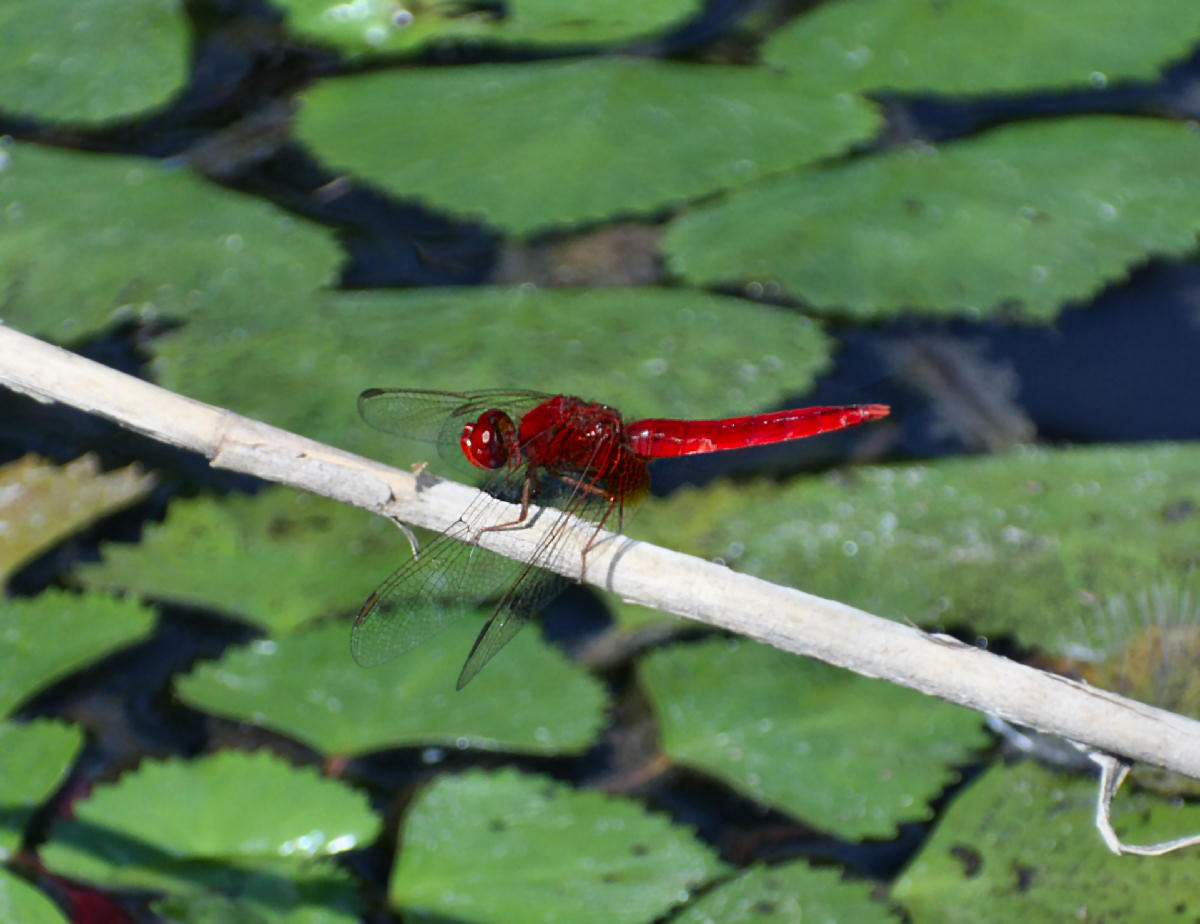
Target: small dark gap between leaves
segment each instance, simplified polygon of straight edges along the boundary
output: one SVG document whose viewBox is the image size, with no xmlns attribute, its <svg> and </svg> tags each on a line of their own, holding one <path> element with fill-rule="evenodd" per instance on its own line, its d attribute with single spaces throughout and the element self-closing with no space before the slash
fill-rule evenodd
<svg viewBox="0 0 1200 924">
<path fill-rule="evenodd" d="M 177 703 L 170 689 L 173 678 L 191 670 L 198 661 L 216 659 L 232 646 L 244 644 L 262 635 L 257 629 L 235 620 L 203 610 L 170 604 L 158 605 L 159 619 L 149 638 L 114 652 L 43 689 L 15 712 L 17 718 L 64 717 L 76 720 L 93 734 L 119 772 L 147 755 L 193 757 L 207 748 L 204 716 Z"/>
<path fill-rule="evenodd" d="M 31 861 L 27 866 L 30 881 L 37 885 L 54 901 L 73 924 L 158 924 L 162 919 L 151 910 L 151 905 L 157 895 L 139 890 L 103 889 L 50 872 L 35 861 Z"/>
</svg>

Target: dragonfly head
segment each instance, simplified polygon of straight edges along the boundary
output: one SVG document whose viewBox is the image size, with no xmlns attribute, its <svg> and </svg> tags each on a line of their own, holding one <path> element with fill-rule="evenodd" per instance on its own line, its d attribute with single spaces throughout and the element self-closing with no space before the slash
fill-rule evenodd
<svg viewBox="0 0 1200 924">
<path fill-rule="evenodd" d="M 487 469 L 497 469 L 504 465 L 509 459 L 516 436 L 516 429 L 511 419 L 504 411 L 493 409 L 483 412 L 476 421 L 465 424 L 460 439 L 460 446 L 464 454 L 473 465 Z"/>
</svg>

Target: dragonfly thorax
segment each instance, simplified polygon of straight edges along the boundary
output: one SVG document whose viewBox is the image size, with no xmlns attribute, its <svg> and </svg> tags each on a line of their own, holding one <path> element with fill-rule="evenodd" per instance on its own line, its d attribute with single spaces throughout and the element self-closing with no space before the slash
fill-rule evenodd
<svg viewBox="0 0 1200 924">
<path fill-rule="evenodd" d="M 465 424 L 460 439 L 460 446 L 463 453 L 472 464 L 480 468 L 491 469 L 498 469 L 507 462 L 515 447 L 516 429 L 510 417 L 502 410 L 492 409 L 482 413 L 476 421 Z"/>
<path fill-rule="evenodd" d="M 587 493 L 615 497 L 622 495 L 629 463 L 645 468 L 629 451 L 620 414 L 613 408 L 571 396 L 559 395 L 524 413 L 520 420 L 517 441 L 521 461 L 535 470 L 543 470 Z M 640 478 L 634 477 L 633 482 L 640 483 Z"/>
</svg>

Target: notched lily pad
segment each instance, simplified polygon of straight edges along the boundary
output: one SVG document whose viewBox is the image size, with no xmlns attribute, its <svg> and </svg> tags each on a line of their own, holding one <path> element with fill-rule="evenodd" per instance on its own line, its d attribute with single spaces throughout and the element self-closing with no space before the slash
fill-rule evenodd
<svg viewBox="0 0 1200 924">
<path fill-rule="evenodd" d="M 454 682 L 481 624 L 468 618 L 394 662 L 368 671 L 349 660 L 349 624 L 332 623 L 276 641 L 255 643 L 201 667 L 177 683 L 181 697 L 197 708 L 262 724 L 294 736 L 327 753 L 343 755 L 414 744 L 438 744 L 550 754 L 581 750 L 591 741 L 603 722 L 606 697 L 601 685 L 542 642 L 535 627 L 526 630 L 465 689 L 456 693 Z"/>
<path fill-rule="evenodd" d="M 109 886 L 155 889 L 182 896 L 205 894 L 235 898 L 248 906 L 271 905 L 296 913 L 309 909 L 354 912 L 356 905 L 348 877 L 323 859 L 370 842 L 377 834 L 380 822 L 370 811 L 365 797 L 340 783 L 320 777 L 314 770 L 293 767 L 263 750 L 254 754 L 226 751 L 192 761 L 148 761 L 113 784 L 97 787 L 89 799 L 76 803 L 74 817 L 56 824 L 40 855 L 47 866 L 58 873 Z"/>
<path fill-rule="evenodd" d="M 1200 134 L 1193 125 L 1152 119 L 1100 116 L 1016 124 L 935 148 L 912 147 L 771 179 L 688 213 L 672 225 L 663 241 L 673 268 L 695 284 L 777 283 L 815 308 L 862 318 L 884 316 L 903 309 L 935 315 L 1002 316 L 1048 322 L 1067 302 L 1088 300 L 1106 285 L 1124 279 L 1132 267 L 1155 256 L 1177 257 L 1196 252 L 1200 189 L 1186 167 L 1200 157 Z"/>
<path fill-rule="evenodd" d="M 804 80 L 764 69 L 703 67 L 633 58 L 595 59 L 384 72 L 321 82 L 305 94 L 296 133 L 324 162 L 407 197 L 523 235 L 547 227 L 583 224 L 630 213 L 652 213 L 674 204 L 743 185 L 773 172 L 806 164 L 842 151 L 873 133 L 880 122 L 872 105 L 849 95 L 812 90 Z"/>
<path fill-rule="evenodd" d="M 911 691 L 755 643 L 716 639 L 659 651 L 642 660 L 640 670 L 659 721 L 663 752 L 674 761 L 708 771 L 746 794 L 844 838 L 887 837 L 901 824 L 930 817 L 928 802 L 958 777 L 954 768 L 987 742 L 978 714 Z"/>
<path fill-rule="evenodd" d="M 34 810 L 56 789 L 84 743 L 78 728 L 54 721 L 40 720 L 28 724 L 0 723 L 0 861 L 8 859 L 20 844 L 25 827 Z M 0 922 L 5 919 L 0 912 Z"/>
<path fill-rule="evenodd" d="M 145 638 L 152 630 L 155 616 L 150 609 L 133 600 L 118 599 L 98 594 L 79 595 L 51 590 L 32 598 L 0 600 L 0 718 L 37 691 L 122 647 Z"/>
<path fill-rule="evenodd" d="M 730 298 L 673 290 L 639 289 L 581 291 L 481 288 L 393 293 L 359 293 L 330 298 L 327 308 L 297 326 L 290 310 L 271 317 L 264 306 L 253 323 L 192 325 L 156 343 L 158 375 L 167 387 L 323 441 L 404 464 L 437 460 L 433 447 L 406 447 L 369 429 L 358 417 L 354 400 L 367 387 L 417 387 L 462 390 L 511 386 L 574 394 L 613 405 L 629 415 L 710 417 L 758 411 L 808 387 L 830 364 L 831 340 L 812 322 L 791 312 Z"/>
<path fill-rule="evenodd" d="M 190 34 L 187 19 L 178 0 L 123 0 L 119 4 L 94 0 L 6 0 L 0 7 L 0 35 L 4 36 L 4 54 L 0 56 L 0 98 L 7 113 L 63 122 L 101 122 L 129 116 L 163 105 L 184 87 L 188 78 Z M 129 35 L 137 36 L 136 54 L 130 52 Z"/>
<path fill-rule="evenodd" d="M 330 877 L 325 883 L 316 878 L 300 883 L 300 891 L 289 893 L 290 884 L 283 889 L 267 876 L 244 882 L 241 888 L 228 894 L 219 894 L 209 891 L 171 895 L 153 903 L 153 909 L 167 921 L 180 924 L 356 924 L 362 920 L 344 877 Z M 301 895 L 303 899 L 297 903 L 296 896 Z"/>
<path fill-rule="evenodd" d="M 142 473 L 135 464 L 110 473 L 100 474 L 97 458 L 89 453 L 61 467 L 30 455 L 0 467 L 0 580 L 5 579 L 25 563 L 78 530 L 144 497 L 154 484 L 154 477 Z"/>
<path fill-rule="evenodd" d="M 400 854 L 390 884 L 391 901 L 415 920 L 463 919 L 482 923 L 528 920 L 532 908 L 540 920 L 582 922 L 639 922 L 653 920 L 723 870 L 715 855 L 686 831 L 628 801 L 592 791 L 578 791 L 548 779 L 505 770 L 493 773 L 474 771 L 438 781 L 417 798 L 403 825 Z"/>
<path fill-rule="evenodd" d="M 1065 631 L 1095 617 L 1094 602 L 1130 592 L 1131 584 L 1182 580 L 1197 568 L 1200 529 L 1200 446 L 1182 445 L 1017 450 L 998 456 L 944 460 L 932 464 L 859 468 L 818 478 L 800 478 L 785 486 L 764 483 L 718 484 L 704 490 L 687 490 L 641 511 L 632 528 L 636 536 L 709 558 L 720 557 L 739 570 L 865 609 L 876 614 L 933 628 L 958 627 L 986 635 L 1015 634 L 1021 644 L 1057 651 Z"/>
<path fill-rule="evenodd" d="M 1026 920 L 1168 921 L 1192 907 L 1200 880 L 1194 851 L 1186 850 L 1160 857 L 1116 856 L 1107 850 L 1093 824 L 1097 784 L 1094 779 L 1066 777 L 1028 762 L 1013 766 L 994 765 L 956 797 L 931 837 L 896 884 L 892 896 L 904 905 L 914 922 L 1006 922 Z M 1135 793 L 1118 797 L 1113 812 L 1114 827 L 1125 842 L 1142 844 L 1193 834 L 1200 830 L 1200 806 Z"/>
<path fill-rule="evenodd" d="M 251 497 L 207 498 L 175 501 L 162 524 L 148 526 L 139 545 L 109 543 L 102 545 L 102 562 L 78 567 L 73 575 L 88 587 L 117 589 L 146 597 L 221 609 L 273 632 L 285 632 L 316 618 L 355 611 L 373 588 L 410 553 L 406 541 L 390 522 L 350 507 L 283 488 L 273 488 Z"/>
<path fill-rule="evenodd" d="M 839 870 L 814 868 L 803 862 L 793 862 L 769 867 L 757 866 L 742 873 L 708 892 L 682 913 L 671 919 L 672 924 L 791 924 L 813 921 L 826 922 L 851 921 L 872 924 L 876 922 L 894 922 L 898 919 L 886 906 L 870 899 L 871 886 L 867 883 L 844 881 Z"/>
<path fill-rule="evenodd" d="M 1125 79 L 1154 80 L 1166 63 L 1184 58 L 1194 46 L 1200 29 L 1200 7 L 1191 0 L 1156 0 L 1145 6 L 1117 0 L 995 0 L 991 3 L 965 0 L 842 0 L 813 7 L 773 36 L 762 51 L 767 62 L 778 67 L 801 69 L 815 80 L 843 90 L 962 94 L 1009 93 L 1052 88 L 1099 88 Z"/>
<path fill-rule="evenodd" d="M 333 278 L 342 257 L 330 233 L 287 215 L 271 205 L 210 185 L 183 170 L 140 159 L 70 152 L 14 142 L 0 146 L 0 273 L 7 282 L 0 316 L 7 325 L 37 336 L 74 341 L 84 339 L 113 322 L 135 317 L 184 319 L 208 312 L 225 311 L 225 316 L 251 315 L 261 307 L 264 292 L 291 311 Z M 125 35 L 119 42 L 122 57 L 131 57 Z"/>
</svg>

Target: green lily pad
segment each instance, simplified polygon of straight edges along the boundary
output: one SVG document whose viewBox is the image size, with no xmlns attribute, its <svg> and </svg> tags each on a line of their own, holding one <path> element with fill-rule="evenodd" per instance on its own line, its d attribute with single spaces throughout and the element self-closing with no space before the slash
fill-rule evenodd
<svg viewBox="0 0 1200 924">
<path fill-rule="evenodd" d="M 289 894 L 290 882 L 282 888 L 267 876 L 247 882 L 232 895 L 197 892 L 169 896 L 153 904 L 154 911 L 173 924 L 356 924 L 361 920 L 345 877 L 339 875 L 322 883 L 317 879 L 300 882 L 303 898 L 297 903 L 295 894 Z"/>
<path fill-rule="evenodd" d="M 428 743 L 550 754 L 581 750 L 589 744 L 604 721 L 606 697 L 603 687 L 544 643 L 535 629 L 529 629 L 507 647 L 469 687 L 455 693 L 454 682 L 481 625 L 477 621 L 466 619 L 401 658 L 378 669 L 361 669 L 349 659 L 349 624 L 331 623 L 276 641 L 260 642 L 228 654 L 218 662 L 202 665 L 178 683 L 179 696 L 199 709 L 264 725 L 298 738 L 325 753 L 347 755 L 383 748 Z"/>
<path fill-rule="evenodd" d="M 56 788 L 75 759 L 83 743 L 82 735 L 78 728 L 54 721 L 40 720 L 26 724 L 0 723 L 0 860 L 6 860 L 19 846 L 26 825 L 33 812 Z"/>
<path fill-rule="evenodd" d="M 163 105 L 184 87 L 188 79 L 190 31 L 179 0 L 122 0 L 121 4 L 92 0 L 6 0 L 0 7 L 0 35 L 4 36 L 5 53 L 0 56 L 0 98 L 9 113 L 62 122 L 101 122 L 137 114 Z M 137 35 L 136 53 L 130 53 L 129 35 Z"/>
<path fill-rule="evenodd" d="M 408 543 L 391 522 L 350 507 L 283 488 L 273 488 L 252 496 L 182 500 L 172 503 L 164 523 L 148 526 L 141 542 L 135 545 L 111 543 L 102 544 L 102 562 L 79 566 L 73 575 L 87 587 L 120 589 L 144 597 L 224 610 L 271 632 L 286 632 L 315 618 L 355 612 L 373 588 L 410 554 Z"/>
<path fill-rule="evenodd" d="M 413 50 L 433 43 L 460 40 L 521 43 L 593 43 L 628 39 L 653 32 L 700 11 L 696 0 L 619 0 L 603 5 L 573 0 L 514 0 L 495 10 L 466 11 L 463 7 L 423 0 L 357 0 L 339 3 L 332 0 L 277 0 L 286 13 L 289 26 L 299 34 L 335 45 L 352 55 Z"/>
<path fill-rule="evenodd" d="M 738 790 L 844 838 L 887 837 L 901 824 L 930 818 L 929 802 L 958 776 L 953 766 L 967 762 L 972 750 L 987 743 L 978 714 L 895 686 L 751 642 L 715 640 L 661 650 L 642 660 L 640 670 L 659 720 L 663 750 L 672 760 L 704 770 L 734 785 Z"/>
<path fill-rule="evenodd" d="M 472 771 L 436 782 L 416 799 L 403 826 L 400 853 L 390 883 L 390 900 L 414 920 L 468 920 L 481 923 L 515 921 L 640 922 L 653 920 L 724 869 L 714 854 L 686 831 L 626 800 L 591 791 L 578 791 L 548 779 L 506 770 L 493 773 Z"/>
<path fill-rule="evenodd" d="M 97 787 L 90 798 L 75 805 L 75 817 L 56 824 L 39 856 L 55 872 L 107 886 L 155 889 L 182 896 L 205 894 L 234 898 L 248 906 L 272 906 L 293 912 L 331 910 L 340 914 L 354 911 L 355 901 L 348 877 L 323 859 L 372 841 L 380 828 L 363 795 L 338 782 L 320 777 L 315 770 L 294 767 L 266 752 L 248 753 L 225 751 L 193 761 L 148 761 L 115 783 Z"/>
<path fill-rule="evenodd" d="M 615 406 L 632 416 L 714 416 L 754 412 L 806 388 L 830 363 L 831 340 L 815 324 L 792 313 L 735 299 L 680 291 L 642 289 L 551 291 L 482 288 L 478 289 L 351 294 L 329 299 L 328 307 L 299 326 L 288 312 L 233 324 L 195 323 L 156 343 L 156 368 L 164 386 L 351 450 L 394 460 L 397 465 L 437 459 L 430 446 L 419 455 L 400 456 L 397 441 L 370 430 L 359 418 L 354 401 L 366 387 L 418 387 L 463 390 L 512 386 L 575 394 Z"/>
<path fill-rule="evenodd" d="M 769 867 L 758 866 L 744 872 L 708 892 L 685 911 L 671 919 L 671 924 L 790 924 L 813 921 L 830 922 L 851 921 L 869 924 L 876 922 L 894 922 L 898 919 L 886 906 L 871 899 L 872 886 L 868 883 L 844 881 L 839 870 L 813 868 L 802 861 Z"/>
<path fill-rule="evenodd" d="M 6 715 L 37 691 L 120 648 L 145 638 L 153 629 L 154 613 L 135 601 L 119 599 L 97 594 L 76 595 L 58 591 L 47 591 L 34 598 L 0 600 L 0 717 Z"/>
<path fill-rule="evenodd" d="M 1194 851 L 1187 850 L 1160 857 L 1116 856 L 1107 850 L 1093 824 L 1097 783 L 1092 779 L 1066 777 L 1027 762 L 1013 767 L 994 765 L 954 800 L 929 840 L 895 885 L 893 897 L 905 906 L 914 922 L 1103 921 L 1176 921 L 1193 905 L 1200 878 Z M 1200 807 L 1138 793 L 1119 797 L 1113 809 L 1113 824 L 1123 841 L 1145 843 L 1193 834 L 1200 829 Z"/>
<path fill-rule="evenodd" d="M 579 225 L 633 212 L 649 213 L 835 154 L 874 134 L 880 122 L 873 105 L 844 93 L 812 92 L 803 80 L 763 69 L 707 68 L 630 57 L 383 72 L 322 81 L 304 95 L 296 133 L 322 160 L 405 197 L 417 197 L 438 208 L 479 219 L 517 235 L 560 225 Z"/>
<path fill-rule="evenodd" d="M 0 316 L 7 325 L 38 336 L 71 340 L 86 338 L 114 321 L 136 317 L 168 317 L 182 319 L 219 309 L 233 316 L 254 314 L 266 294 L 293 312 L 321 286 L 331 281 L 342 258 L 331 233 L 284 214 L 272 205 L 215 187 L 186 172 L 139 159 L 60 151 L 15 142 L 0 147 L 0 276 L 8 281 Z M 123 58 L 132 58 L 124 38 L 117 45 Z"/>
<path fill-rule="evenodd" d="M 772 36 L 762 52 L 772 66 L 801 69 L 815 80 L 843 89 L 953 94 L 1009 93 L 1059 87 L 1100 87 L 1122 80 L 1155 80 L 1164 65 L 1187 56 L 1200 32 L 1200 6 L 1188 0 L 1154 0 L 1147 4 L 1132 4 L 1118 0 L 943 0 L 843 0 L 814 7 Z"/>
<path fill-rule="evenodd" d="M 8 577 L 25 563 L 80 529 L 144 497 L 154 484 L 154 479 L 133 466 L 101 475 L 96 457 L 87 454 L 61 467 L 28 455 L 23 458 L 0 467 L 0 517 L 7 526 L 0 533 L 0 580 Z"/>
<path fill-rule="evenodd" d="M 784 486 L 764 483 L 718 484 L 704 490 L 682 491 L 667 501 L 645 504 L 630 531 L 643 538 L 709 558 L 720 557 L 736 569 L 855 606 L 879 615 L 928 627 L 964 627 L 981 634 L 1016 634 L 1022 644 L 1058 650 L 1063 634 L 1081 619 L 1094 620 L 1093 601 L 1128 592 L 1133 585 L 1182 580 L 1195 569 L 1200 539 L 1200 445 L 1162 445 L 1057 450 L 1023 449 L 996 456 L 947 460 L 925 465 L 856 468 L 850 473 L 798 479 Z"/>
<path fill-rule="evenodd" d="M 68 920 L 48 897 L 27 882 L 0 866 L 0 924 L 68 924 Z"/>
<path fill-rule="evenodd" d="M 1143 118 L 1100 116 L 1016 124 L 936 148 L 912 147 L 767 180 L 686 214 L 670 227 L 663 241 L 673 268 L 694 283 L 776 282 L 816 308 L 868 319 L 905 309 L 936 315 L 997 315 L 1040 321 L 1053 319 L 1066 302 L 1088 300 L 1105 286 L 1124 279 L 1132 267 L 1154 256 L 1183 256 L 1195 252 L 1200 210 L 1200 184 L 1193 183 L 1189 165 L 1200 158 L 1200 134 L 1188 124 Z"/>
</svg>

